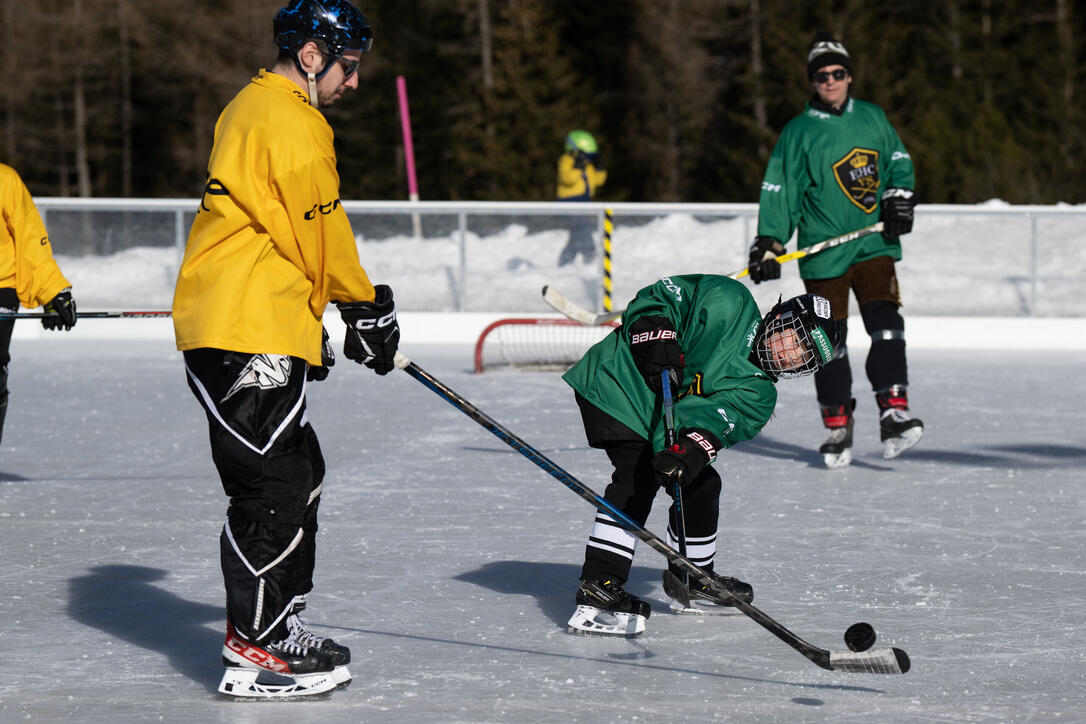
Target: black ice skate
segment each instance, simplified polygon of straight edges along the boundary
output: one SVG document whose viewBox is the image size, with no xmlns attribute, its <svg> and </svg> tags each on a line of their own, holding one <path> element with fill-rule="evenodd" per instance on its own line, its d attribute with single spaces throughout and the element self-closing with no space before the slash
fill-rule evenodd
<svg viewBox="0 0 1086 724">
<path fill-rule="evenodd" d="M 247 641 L 239 636 L 228 620 L 226 637 L 222 651 L 222 660 L 226 669 L 217 691 L 224 696 L 235 698 L 281 699 L 324 694 L 338 687 L 335 662 L 331 656 L 316 649 L 299 644 L 292 636 L 274 643 L 259 645 Z"/>
<path fill-rule="evenodd" d="M 645 629 L 645 623 L 651 612 L 650 606 L 624 590 L 622 583 L 614 579 L 590 580 L 581 580 L 575 599 L 577 607 L 567 626 L 570 633 L 590 635 L 633 637 L 641 634 Z"/>
<path fill-rule="evenodd" d="M 883 458 L 889 460 L 894 458 L 917 444 L 923 435 L 923 423 L 920 419 L 912 418 L 907 410 L 894 408 L 884 412 L 880 418 L 880 438 L 883 444 Z"/>
<path fill-rule="evenodd" d="M 853 442 L 853 436 L 855 399 L 848 406 L 822 407 L 821 413 L 824 424 L 830 431 L 830 435 L 824 443 L 820 446 L 819 451 L 823 456 L 824 462 L 829 469 L 838 469 L 846 467 L 851 463 L 851 449 Z"/>
<path fill-rule="evenodd" d="M 333 673 L 337 686 L 342 687 L 350 683 L 351 676 L 345 665 L 350 663 L 350 651 L 348 647 L 339 644 L 330 638 L 318 636 L 308 630 L 306 622 L 296 613 L 288 616 L 286 623 L 291 636 L 288 638 L 296 644 L 315 650 L 330 657 L 335 665 Z"/>
<path fill-rule="evenodd" d="M 876 392 L 876 402 L 880 411 L 880 439 L 883 443 L 883 457 L 888 460 L 895 458 L 903 452 L 916 445 L 922 437 L 924 428 L 921 420 L 911 417 L 908 406 L 908 399 L 905 385 L 894 385 Z"/>
<path fill-rule="evenodd" d="M 719 599 L 713 595 L 707 586 L 694 579 L 684 588 L 680 571 L 670 569 L 663 572 L 663 587 L 670 600 L 670 607 L 673 612 L 686 615 L 729 615 L 741 613 L 733 604 Z M 703 571 L 718 584 L 745 603 L 753 603 L 753 589 L 751 585 L 733 577 L 721 576 L 710 571 Z"/>
</svg>

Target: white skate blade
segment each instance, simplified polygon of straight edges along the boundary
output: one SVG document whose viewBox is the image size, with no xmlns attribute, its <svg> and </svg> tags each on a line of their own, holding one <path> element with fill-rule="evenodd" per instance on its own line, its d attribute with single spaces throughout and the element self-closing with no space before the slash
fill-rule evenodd
<svg viewBox="0 0 1086 724">
<path fill-rule="evenodd" d="M 322 695 L 339 687 L 334 672 L 327 672 L 286 676 L 265 670 L 243 667 L 227 667 L 217 691 L 225 697 L 244 699 L 283 699 Z"/>
<path fill-rule="evenodd" d="M 337 666 L 331 673 L 337 688 L 343 688 L 350 684 L 352 677 L 349 671 L 345 665 Z"/>
<path fill-rule="evenodd" d="M 851 449 L 847 448 L 840 453 L 824 453 L 823 456 L 825 465 L 829 469 L 840 469 L 849 466 L 852 460 Z"/>
<path fill-rule="evenodd" d="M 924 428 L 921 426 L 917 426 L 904 431 L 901 436 L 888 439 L 883 442 L 883 458 L 887 460 L 894 459 L 905 451 L 916 445 L 922 437 Z"/>
<path fill-rule="evenodd" d="M 689 606 L 684 606 L 681 602 L 674 599 L 669 599 L 670 610 L 674 613 L 681 615 L 710 616 L 724 616 L 743 615 L 740 610 L 732 606 L 721 606 L 708 601 L 692 600 Z"/>
<path fill-rule="evenodd" d="M 574 634 L 600 636 L 616 636 L 630 638 L 640 635 L 645 630 L 646 618 L 640 615 L 631 613 L 612 613 L 590 606 L 578 605 L 573 615 L 567 623 L 567 631 Z"/>
</svg>

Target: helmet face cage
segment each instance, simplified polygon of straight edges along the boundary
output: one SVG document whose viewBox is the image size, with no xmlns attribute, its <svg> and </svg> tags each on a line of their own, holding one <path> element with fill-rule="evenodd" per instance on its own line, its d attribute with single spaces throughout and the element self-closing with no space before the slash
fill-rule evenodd
<svg viewBox="0 0 1086 724">
<path fill-rule="evenodd" d="M 832 359 L 837 340 L 837 328 L 830 315 L 830 306 L 827 300 L 816 295 L 806 294 L 775 305 L 763 322 L 754 344 L 754 352 L 759 366 L 768 374 L 777 379 L 786 379 L 804 376 L 816 372 Z"/>
<path fill-rule="evenodd" d="M 295 51 L 310 40 L 321 41 L 328 61 L 319 75 L 323 76 L 336 60 L 347 50 L 369 51 L 372 46 L 372 31 L 361 11 L 347 0 L 295 0 L 277 12 L 273 24 L 275 44 L 282 50 Z M 297 56 L 294 63 L 299 64 Z"/>
</svg>

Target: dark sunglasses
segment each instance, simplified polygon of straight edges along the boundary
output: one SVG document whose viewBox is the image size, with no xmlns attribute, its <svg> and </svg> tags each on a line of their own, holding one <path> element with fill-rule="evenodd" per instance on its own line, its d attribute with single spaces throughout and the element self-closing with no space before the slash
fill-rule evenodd
<svg viewBox="0 0 1086 724">
<path fill-rule="evenodd" d="M 357 70 L 360 64 L 360 60 L 350 60 L 342 57 L 335 59 L 342 69 L 344 74 L 344 80 L 350 78 Z"/>
<path fill-rule="evenodd" d="M 844 69 L 837 69 L 830 72 L 814 72 L 811 77 L 814 81 L 820 84 L 828 82 L 831 76 L 837 81 L 843 81 L 849 73 Z"/>
</svg>

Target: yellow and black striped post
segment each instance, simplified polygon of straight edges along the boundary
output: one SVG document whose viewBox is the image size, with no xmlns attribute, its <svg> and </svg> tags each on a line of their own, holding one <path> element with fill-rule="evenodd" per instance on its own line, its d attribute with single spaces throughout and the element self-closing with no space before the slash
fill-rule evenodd
<svg viewBox="0 0 1086 724">
<path fill-rule="evenodd" d="M 603 311 L 612 312 L 612 275 L 611 242 L 613 227 L 613 214 L 610 208 L 604 210 L 603 237 Z"/>
</svg>

